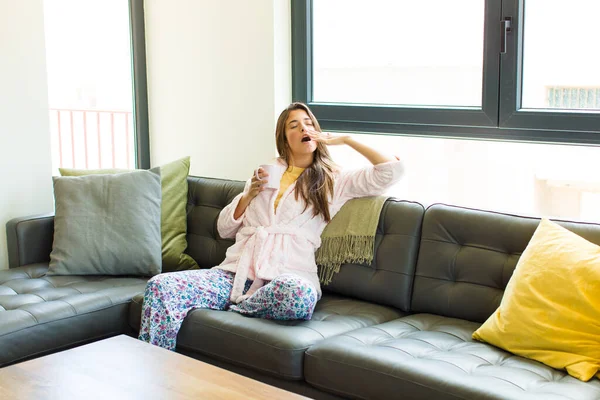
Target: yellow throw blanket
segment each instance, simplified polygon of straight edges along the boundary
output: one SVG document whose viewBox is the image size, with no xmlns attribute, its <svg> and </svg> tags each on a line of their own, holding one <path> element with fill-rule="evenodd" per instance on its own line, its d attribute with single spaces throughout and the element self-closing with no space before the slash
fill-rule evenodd
<svg viewBox="0 0 600 400">
<path fill-rule="evenodd" d="M 370 264 L 374 256 L 374 245 L 376 232 L 382 208 L 388 196 L 378 196 L 353 199 L 345 203 L 340 210 L 325 228 L 321 236 L 322 243 L 316 254 L 316 262 L 319 267 L 319 278 L 322 284 L 329 284 L 335 273 L 339 272 L 340 266 L 345 263 Z"/>
</svg>

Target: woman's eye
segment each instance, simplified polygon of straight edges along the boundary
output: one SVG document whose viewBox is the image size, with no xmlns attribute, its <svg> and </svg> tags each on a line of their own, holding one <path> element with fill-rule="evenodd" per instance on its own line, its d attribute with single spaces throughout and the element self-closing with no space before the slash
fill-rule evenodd
<svg viewBox="0 0 600 400">
<path fill-rule="evenodd" d="M 299 126 L 296 125 L 294 125 L 289 127 L 292 129 L 295 129 Z"/>
</svg>

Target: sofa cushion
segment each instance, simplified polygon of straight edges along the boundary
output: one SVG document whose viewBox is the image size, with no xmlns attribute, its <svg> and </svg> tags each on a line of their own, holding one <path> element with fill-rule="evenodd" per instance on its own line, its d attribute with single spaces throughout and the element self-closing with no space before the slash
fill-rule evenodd
<svg viewBox="0 0 600 400">
<path fill-rule="evenodd" d="M 55 206 L 54 240 L 50 260 L 48 275 L 129 275 L 152 276 L 161 272 L 161 190 L 160 169 L 141 170 L 111 175 L 92 175 L 77 177 L 53 177 L 54 184 Z"/>
<path fill-rule="evenodd" d="M 184 321 L 177 340 L 177 348 L 190 352 L 195 352 L 221 360 L 240 365 L 288 380 L 301 380 L 303 376 L 304 353 L 308 347 L 326 338 L 356 329 L 377 324 L 397 318 L 402 315 L 400 311 L 387 307 L 333 295 L 325 295 L 317 304 L 311 321 L 277 321 L 246 317 L 232 312 L 197 309 L 190 312 Z"/>
<path fill-rule="evenodd" d="M 134 295 L 143 291 L 147 280 L 144 278 L 132 277 L 82 276 L 47 276 L 48 263 L 24 266 L 0 271 L 0 350 L 0 367 L 28 358 L 59 350 L 73 345 L 123 333 L 130 333 L 131 329 L 127 325 L 129 302 Z"/>
<path fill-rule="evenodd" d="M 469 320 L 483 323 L 498 307 L 507 284 L 523 251 L 524 251 L 541 219 L 515 216 L 507 214 L 437 204 L 431 206 L 426 210 L 423 222 L 422 235 L 415 277 L 411 310 L 415 313 L 428 313 Z M 595 244 L 600 244 L 600 224 L 559 222 L 561 225 Z"/>
<path fill-rule="evenodd" d="M 374 259 L 372 265 L 342 264 L 339 273 L 335 274 L 331 283 L 323 287 L 324 291 L 340 294 L 384 305 L 392 306 L 409 312 L 413 280 L 416 266 L 424 208 L 420 203 L 390 199 L 383 206 L 376 234 Z"/>
<path fill-rule="evenodd" d="M 316 387 L 342 396 L 346 395 L 356 398 L 396 398 L 400 396 L 413 399 L 529 399 L 534 400 L 565 399 L 590 400 L 600 398 L 600 381 L 596 379 L 585 383 L 535 361 L 515 356 L 486 344 L 473 341 L 470 337 L 480 324 L 463 320 L 427 314 L 415 314 L 381 324 L 350 332 L 319 342 L 307 350 L 305 364 L 305 378 L 308 383 Z"/>
</svg>

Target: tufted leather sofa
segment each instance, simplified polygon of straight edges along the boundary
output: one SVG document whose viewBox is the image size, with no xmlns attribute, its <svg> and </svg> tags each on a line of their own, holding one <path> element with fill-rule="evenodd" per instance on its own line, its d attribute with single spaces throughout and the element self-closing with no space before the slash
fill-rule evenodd
<svg viewBox="0 0 600 400">
<path fill-rule="evenodd" d="M 438 204 L 425 209 L 419 203 L 389 199 L 384 206 L 377 233 L 375 261 L 370 265 L 345 265 L 324 292 L 311 321 L 271 321 L 244 317 L 234 313 L 197 309 L 188 314 L 178 337 L 178 352 L 310 397 L 322 399 L 356 398 L 367 399 L 600 399 L 600 381 L 581 382 L 559 371 L 472 340 L 470 335 L 498 306 L 507 283 L 539 220 L 523 217 Z M 15 219 L 7 225 L 11 269 L 0 273 L 0 325 L 0 365 L 118 333 L 134 334 L 139 328 L 144 279 L 121 277 L 44 277 L 52 241 L 52 217 Z M 215 222 L 220 211 L 243 187 L 242 182 L 189 177 L 188 251 L 204 269 L 221 262 L 231 241 L 218 238 Z M 600 224 L 560 223 L 592 242 L 600 244 Z"/>
</svg>

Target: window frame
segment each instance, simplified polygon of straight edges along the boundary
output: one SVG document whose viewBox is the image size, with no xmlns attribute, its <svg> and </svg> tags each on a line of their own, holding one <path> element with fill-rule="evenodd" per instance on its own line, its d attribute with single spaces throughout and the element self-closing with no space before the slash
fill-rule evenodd
<svg viewBox="0 0 600 400">
<path fill-rule="evenodd" d="M 133 102 L 133 113 L 135 141 L 135 156 L 137 169 L 150 169 L 149 123 L 147 87 L 146 56 L 145 33 L 144 10 L 144 0 L 128 0 L 130 23 L 130 41 L 132 65 L 132 76 L 133 86 L 132 90 Z"/>
<path fill-rule="evenodd" d="M 481 139 L 566 143 L 600 144 L 600 114 L 566 112 L 521 110 L 519 102 L 521 85 L 523 0 L 485 0 L 484 45 L 482 107 L 431 107 L 327 103 L 313 101 L 312 18 L 313 0 L 294 0 L 291 7 L 292 29 L 292 99 L 307 104 L 317 116 L 323 129 L 344 132 Z M 507 35 L 507 51 L 500 55 L 500 44 L 502 33 L 500 21 L 507 16 L 512 17 L 512 32 Z"/>
<path fill-rule="evenodd" d="M 501 58 L 501 64 L 502 78 L 500 91 L 501 95 L 499 127 L 533 129 L 563 132 L 600 133 L 600 113 L 565 112 L 550 110 L 530 110 L 521 108 L 522 76 L 524 41 L 524 0 L 503 0 L 503 16 L 513 16 L 513 31 L 507 43 L 507 56 Z M 577 125 L 578 129 L 572 129 L 571 125 Z"/>
</svg>

